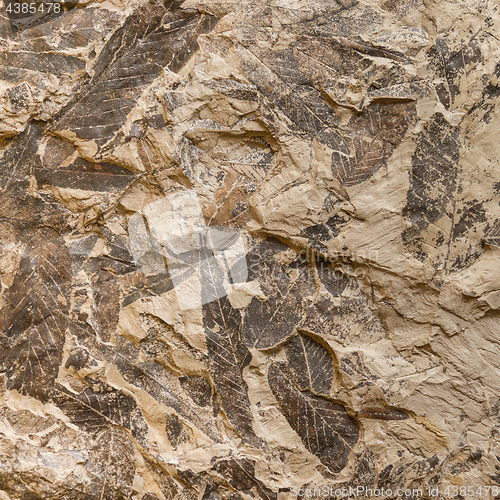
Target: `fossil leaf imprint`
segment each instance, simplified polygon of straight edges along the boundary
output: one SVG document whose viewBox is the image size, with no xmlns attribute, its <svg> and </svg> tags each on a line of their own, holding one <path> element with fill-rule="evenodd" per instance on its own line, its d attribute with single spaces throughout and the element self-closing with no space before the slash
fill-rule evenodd
<svg viewBox="0 0 500 500">
<path fill-rule="evenodd" d="M 307 335 L 300 333 L 291 339 L 284 347 L 288 363 L 287 367 L 293 381 L 301 391 L 308 390 L 318 394 L 329 396 L 331 387 L 334 379 L 334 373 L 331 355 L 327 349 L 318 342 Z"/>
<path fill-rule="evenodd" d="M 7 376 L 7 387 L 45 400 L 47 387 L 55 380 L 61 359 L 70 304 L 69 299 L 72 267 L 70 258 L 63 239 L 53 229 L 41 228 L 29 233 L 24 254 L 21 259 L 13 284 L 4 295 L 4 305 L 0 313 L 0 329 L 2 333 L 2 364 Z"/>
<path fill-rule="evenodd" d="M 385 103 L 381 104 L 372 104 L 359 116 L 355 116 L 349 121 L 350 129 L 354 131 L 352 139 L 354 152 L 353 156 L 337 151 L 332 152 L 332 174 L 343 186 L 352 186 L 363 182 L 385 165 L 394 150 L 398 146 L 410 125 L 414 123 L 416 110 L 414 103 L 398 103 L 392 104 Z"/>
<path fill-rule="evenodd" d="M 138 8 L 108 42 L 94 68 L 95 75 L 85 91 L 80 95 L 64 110 L 55 126 L 56 130 L 73 130 L 79 138 L 93 140 L 102 145 L 109 141 L 125 122 L 126 117 L 146 87 L 166 68 L 174 72 L 178 72 L 198 49 L 197 36 L 212 29 L 216 21 L 212 16 L 204 15 L 194 10 L 178 10 L 179 2 L 173 0 L 165 2 L 166 7 L 160 4 L 147 4 Z"/>
<path fill-rule="evenodd" d="M 286 245 L 275 239 L 268 239 L 257 244 L 249 253 L 247 257 L 249 264 L 248 276 L 249 280 L 258 279 L 263 291 L 268 298 L 264 301 L 254 297 L 245 311 L 245 316 L 242 328 L 242 340 L 248 348 L 255 347 L 259 349 L 268 349 L 275 346 L 293 334 L 304 314 L 302 300 L 313 293 L 315 288 L 310 278 L 310 268 L 307 263 L 297 260 L 288 265 L 283 265 L 275 259 L 274 255 L 287 249 Z"/>
<path fill-rule="evenodd" d="M 97 437 L 91 454 L 91 458 L 88 468 L 89 473 L 93 480 L 89 488 L 91 494 L 93 498 L 123 498 L 125 491 L 131 493 L 131 487 L 136 469 L 134 453 L 134 444 L 127 432 L 119 428 L 112 427 L 102 431 Z"/>
<path fill-rule="evenodd" d="M 333 472 L 339 472 L 346 466 L 351 450 L 357 443 L 359 436 L 359 428 L 354 419 L 349 416 L 343 406 L 323 398 L 313 395 L 307 391 L 301 392 L 287 379 L 279 365 L 273 364 L 269 367 L 268 377 L 269 385 L 280 406 L 281 411 L 292 428 L 300 437 L 306 448 Z"/>
</svg>

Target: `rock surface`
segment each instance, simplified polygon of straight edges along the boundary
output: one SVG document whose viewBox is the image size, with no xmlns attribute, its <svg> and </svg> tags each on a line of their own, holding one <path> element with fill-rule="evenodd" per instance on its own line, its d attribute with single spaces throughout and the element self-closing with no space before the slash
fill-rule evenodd
<svg viewBox="0 0 500 500">
<path fill-rule="evenodd" d="M 321 498 L 491 498 L 500 496 L 500 153 L 500 19 L 498 3 L 486 1 L 380 0 L 254 0 L 76 1 L 59 4 L 35 3 L 36 13 L 16 12 L 14 0 L 0 4 L 0 280 L 0 499 L 151 500 L 285 500 L 301 496 Z"/>
</svg>

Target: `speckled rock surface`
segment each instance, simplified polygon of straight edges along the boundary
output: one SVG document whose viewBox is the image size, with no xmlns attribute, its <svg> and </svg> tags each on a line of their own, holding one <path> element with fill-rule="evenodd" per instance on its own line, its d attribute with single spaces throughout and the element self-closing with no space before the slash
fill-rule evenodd
<svg viewBox="0 0 500 500">
<path fill-rule="evenodd" d="M 381 0 L 166 1 L 106 0 L 53 4 L 36 2 L 31 13 L 12 0 L 0 4 L 0 500 L 286 500 L 296 498 L 494 498 L 500 496 L 500 152 L 500 18 L 497 3 L 487 1 Z"/>
</svg>

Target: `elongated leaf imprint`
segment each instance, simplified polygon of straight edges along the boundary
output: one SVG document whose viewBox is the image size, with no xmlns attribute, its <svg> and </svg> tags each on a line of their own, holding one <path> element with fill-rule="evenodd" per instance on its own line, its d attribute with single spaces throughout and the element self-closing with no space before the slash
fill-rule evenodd
<svg viewBox="0 0 500 500">
<path fill-rule="evenodd" d="M 60 407 L 63 412 L 70 418 L 71 422 L 90 433 L 98 433 L 111 426 L 117 425 L 127 429 L 140 441 L 145 439 L 147 432 L 147 425 L 141 411 L 132 397 L 103 383 L 92 381 L 92 386 L 77 394 L 69 391 L 63 387 L 58 385 L 51 391 L 51 400 Z"/>
<path fill-rule="evenodd" d="M 123 190 L 135 179 L 135 175 L 122 167 L 106 163 L 91 163 L 78 156 L 75 149 L 70 143 L 51 137 L 44 148 L 41 165 L 34 173 L 39 186 L 50 185 L 65 188 L 80 189 L 98 192 L 111 192 Z"/>
<path fill-rule="evenodd" d="M 241 66 L 250 81 L 256 86 L 260 93 L 282 112 L 290 121 L 298 129 L 313 136 L 334 149 L 348 151 L 348 142 L 332 127 L 339 122 L 333 110 L 325 101 L 315 89 L 308 77 L 298 71 L 290 70 L 300 64 L 295 53 L 288 52 L 281 56 L 281 52 L 259 51 L 256 46 L 237 45 L 237 50 L 241 60 Z"/>
<path fill-rule="evenodd" d="M 263 484 L 259 479 L 255 477 L 255 462 L 248 458 L 231 459 L 224 459 L 216 462 L 214 468 L 216 472 L 224 477 L 230 485 L 237 491 L 255 491 L 258 496 L 254 496 L 254 498 L 264 500 L 277 500 L 277 496 L 276 492 L 272 491 Z"/>
<path fill-rule="evenodd" d="M 401 141 L 410 125 L 415 122 L 416 112 L 415 104 L 411 102 L 372 104 L 362 113 L 351 118 L 348 131 L 338 132 L 339 121 L 331 102 L 320 89 L 330 85 L 337 89 L 338 70 L 349 72 L 349 62 L 342 68 L 342 61 L 347 58 L 352 65 L 357 65 L 352 61 L 360 59 L 360 52 L 365 53 L 370 47 L 339 37 L 334 50 L 340 52 L 329 67 L 318 62 L 328 58 L 322 46 L 319 57 L 317 43 L 309 37 L 300 36 L 293 49 L 268 50 L 260 48 L 258 40 L 265 37 L 261 30 L 249 28 L 249 32 L 242 36 L 236 48 L 243 71 L 264 97 L 287 117 L 294 126 L 332 148 L 332 175 L 344 186 L 356 185 L 366 180 L 383 166 Z M 381 51 L 376 56 L 393 58 L 394 54 Z M 325 91 L 330 96 L 331 92 Z"/>
<path fill-rule="evenodd" d="M 140 362 L 137 358 L 139 351 L 131 355 L 127 350 L 127 346 L 110 346 L 97 341 L 94 332 L 90 327 L 74 323 L 70 325 L 70 330 L 88 350 L 94 359 L 102 359 L 109 365 L 115 365 L 125 381 L 148 393 L 159 402 L 174 409 L 176 413 L 194 425 L 214 441 L 220 441 L 219 432 L 214 424 L 190 406 L 188 401 L 183 393 L 177 394 L 174 390 L 178 387 L 177 377 L 160 365 L 154 362 Z M 100 384 L 92 384 L 96 394 L 95 398 L 89 388 L 77 395 L 71 394 L 59 388 L 59 394 L 54 395 L 53 399 L 69 415 L 75 419 L 75 423 L 92 432 L 99 430 L 106 425 L 116 424 L 131 430 L 133 436 L 138 439 L 145 434 L 146 425 L 134 399 L 118 391 L 112 392 L 110 388 Z M 89 357 L 87 365 L 92 366 L 93 362 Z M 88 410 L 91 416 L 84 416 Z M 107 403 L 108 398 L 112 401 Z"/>
<path fill-rule="evenodd" d="M 327 348 L 307 335 L 300 333 L 288 342 L 285 347 L 285 351 L 288 363 L 288 369 L 293 381 L 301 391 L 310 390 L 317 394 L 322 394 L 329 396 L 334 377 L 332 358 Z"/>
<path fill-rule="evenodd" d="M 34 173 L 34 167 L 39 140 L 41 136 L 41 127 L 36 124 L 31 124 L 23 133 L 18 136 L 12 146 L 5 151 L 0 161 L 0 188 L 2 192 L 11 190 L 14 184 L 26 186 L 28 176 Z M 8 214 L 12 217 L 12 212 Z"/>
<path fill-rule="evenodd" d="M 436 84 L 436 88 L 437 94 L 442 104 L 448 109 L 457 107 L 457 104 L 461 104 L 468 99 L 474 88 L 470 85 L 481 73 L 483 68 L 484 58 L 482 52 L 480 39 L 476 33 L 470 40 L 462 40 L 460 47 L 454 47 L 452 42 L 446 35 L 437 39 L 433 47 L 429 50 L 430 62 L 435 68 L 437 76 L 441 77 L 442 81 Z M 461 89 L 461 85 L 466 82 L 465 88 Z"/>
<path fill-rule="evenodd" d="M 383 420 L 404 420 L 409 418 L 408 414 L 402 411 L 396 409 L 388 408 L 382 408 L 368 407 L 364 408 L 357 413 L 358 418 L 378 419 Z"/>
<path fill-rule="evenodd" d="M 62 114 L 55 126 L 56 130 L 72 130 L 79 138 L 94 140 L 101 146 L 109 141 L 125 122 L 126 117 L 146 87 L 166 68 L 174 72 L 179 71 L 186 63 L 198 48 L 197 36 L 212 29 L 216 21 L 214 17 L 201 14 L 197 11 L 177 9 L 179 1 L 167 1 L 164 6 L 160 4 L 147 4 L 139 8 L 113 36 L 108 43 L 95 66 L 95 76 L 85 91 L 70 104 Z"/>
<path fill-rule="evenodd" d="M 244 321 L 242 325 L 242 340 L 248 348 L 255 347 L 259 349 L 269 349 L 284 341 L 294 333 L 304 314 L 303 299 L 312 294 L 315 290 L 314 282 L 311 278 L 310 269 L 307 263 L 297 260 L 288 265 L 284 265 L 272 256 L 287 248 L 284 244 L 275 239 L 269 239 L 260 243 L 248 254 L 247 259 L 250 263 L 249 272 L 249 280 L 258 279 L 267 299 L 263 300 L 254 297 L 245 312 Z"/>
<path fill-rule="evenodd" d="M 250 354 L 243 344 L 239 341 L 239 331 L 241 320 L 240 312 L 232 307 L 226 296 L 203 306 L 206 341 L 209 355 L 208 369 L 219 396 L 222 408 L 238 433 L 253 446 L 261 446 L 262 442 L 255 434 L 252 426 L 253 418 L 244 380 L 242 376 L 242 370 L 250 361 Z"/>
<path fill-rule="evenodd" d="M 103 499 L 108 498 L 123 498 L 125 493 L 132 493 L 130 489 L 134 476 L 136 467 L 135 462 L 133 441 L 125 431 L 119 428 L 112 427 L 102 431 L 97 437 L 95 443 L 87 469 L 93 481 L 89 488 L 91 495 L 95 498 Z"/>
<path fill-rule="evenodd" d="M 301 392 L 285 377 L 284 373 L 279 365 L 274 364 L 269 367 L 268 379 L 271 389 L 279 404 L 281 411 L 292 428 L 300 437 L 305 447 L 333 472 L 339 472 L 345 467 L 352 449 L 357 443 L 359 435 L 358 425 L 354 419 L 348 416 L 344 407 L 321 397 L 315 396 L 308 392 Z"/>
<path fill-rule="evenodd" d="M 403 232 L 403 240 L 407 249 L 413 253 L 418 259 L 424 260 L 429 250 L 434 247 L 447 246 L 449 242 L 449 227 L 453 223 L 459 178 L 457 164 L 459 157 L 459 145 L 457 139 L 458 130 L 450 125 L 441 114 L 436 114 L 429 120 L 418 138 L 416 150 L 412 159 L 412 166 L 410 178 L 410 186 L 407 197 L 407 203 L 403 211 L 403 215 L 411 226 Z"/>
<path fill-rule="evenodd" d="M 349 123 L 350 128 L 354 131 L 352 139 L 353 143 L 354 155 L 347 155 L 341 151 L 334 151 L 332 155 L 332 174 L 343 186 L 352 186 L 363 182 L 385 165 L 394 150 L 398 146 L 410 125 L 415 122 L 416 110 L 414 103 L 403 103 L 387 104 L 372 104 L 361 116 L 354 116 Z"/>
<path fill-rule="evenodd" d="M 4 305 L 0 314 L 0 328 L 2 339 L 1 349 L 2 369 L 7 374 L 7 387 L 29 395 L 44 399 L 48 388 L 57 375 L 58 367 L 61 360 L 66 326 L 66 320 L 70 305 L 71 261 L 63 239 L 53 229 L 41 228 L 29 234 L 25 251 L 22 257 L 14 282 L 4 295 Z"/>
</svg>

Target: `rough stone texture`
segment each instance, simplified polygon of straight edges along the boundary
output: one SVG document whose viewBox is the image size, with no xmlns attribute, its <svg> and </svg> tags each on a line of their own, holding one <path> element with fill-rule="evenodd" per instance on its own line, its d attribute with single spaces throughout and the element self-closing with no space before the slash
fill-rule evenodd
<svg viewBox="0 0 500 500">
<path fill-rule="evenodd" d="M 39 1 L 36 14 L 14 14 L 12 0 L 0 4 L 0 280 L 0 500 L 141 500 L 287 500 L 302 495 L 338 499 L 370 496 L 366 489 L 380 488 L 378 498 L 491 498 L 500 496 L 500 152 L 500 17 L 497 3 L 486 0 L 271 0 L 73 1 L 50 14 Z"/>
</svg>

